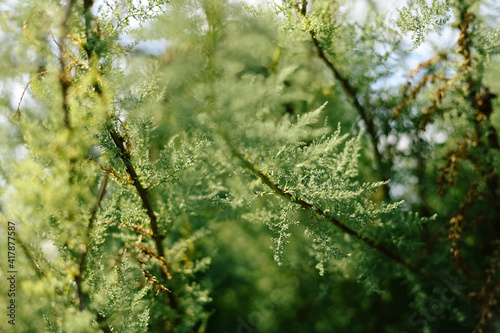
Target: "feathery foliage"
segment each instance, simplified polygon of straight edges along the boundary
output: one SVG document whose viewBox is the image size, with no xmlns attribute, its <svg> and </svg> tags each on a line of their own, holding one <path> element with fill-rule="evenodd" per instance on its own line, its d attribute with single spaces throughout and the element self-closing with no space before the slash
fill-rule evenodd
<svg viewBox="0 0 500 333">
<path fill-rule="evenodd" d="M 1 101 L 0 178 L 2 249 L 13 250 L 8 235 L 15 235 L 15 262 L 2 258 L 0 303 L 4 309 L 15 299 L 15 326 L 4 318 L 1 331 L 96 332 L 261 332 L 498 331 L 500 319 L 498 300 L 500 296 L 499 160 L 498 115 L 499 28 L 492 12 L 500 12 L 492 1 L 410 1 L 390 14 L 378 13 L 378 2 L 367 1 L 372 10 L 360 15 L 361 1 L 285 1 L 257 7 L 218 0 L 76 1 L 18 1 L 2 4 L 0 66 Z M 434 28 L 457 37 L 455 42 L 429 47 Z M 7 278 L 13 266 L 16 270 L 15 297 L 3 291 L 13 286 Z"/>
</svg>

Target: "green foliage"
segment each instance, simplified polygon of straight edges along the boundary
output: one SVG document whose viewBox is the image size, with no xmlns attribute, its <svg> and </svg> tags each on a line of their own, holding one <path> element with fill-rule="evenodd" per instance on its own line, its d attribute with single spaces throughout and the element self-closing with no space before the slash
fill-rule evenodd
<svg viewBox="0 0 500 333">
<path fill-rule="evenodd" d="M 223 332 L 236 331 L 289 332 L 482 331 L 498 329 L 499 265 L 499 203 L 498 82 L 498 28 L 484 10 L 495 6 L 477 1 L 410 1 L 394 22 L 373 11 L 359 18 L 356 6 L 345 1 L 285 2 L 267 7 L 234 4 L 221 0 L 148 1 L 18 2 L 9 4 L 1 15 L 0 39 L 6 47 L 0 50 L 0 128 L 0 204 L 2 228 L 9 232 L 9 221 L 15 222 L 17 332 Z M 403 33 L 412 32 L 413 50 L 424 43 L 431 28 L 458 29 L 457 50 L 440 47 L 410 71 Z M 8 290 L 7 262 L 2 258 L 1 291 Z M 4 310 L 10 300 L 2 293 L 0 302 Z M 2 231 L 1 247 L 8 248 L 6 233 Z M 13 328 L 3 320 L 2 332 Z"/>
<path fill-rule="evenodd" d="M 426 0 L 417 0 L 412 2 L 411 6 L 398 11 L 399 15 L 398 19 L 396 23 L 403 32 L 412 32 L 413 47 L 410 51 L 414 50 L 423 43 L 425 34 L 430 28 L 440 28 L 444 26 L 449 19 L 450 4 L 450 0 L 433 0 L 429 6 Z"/>
</svg>

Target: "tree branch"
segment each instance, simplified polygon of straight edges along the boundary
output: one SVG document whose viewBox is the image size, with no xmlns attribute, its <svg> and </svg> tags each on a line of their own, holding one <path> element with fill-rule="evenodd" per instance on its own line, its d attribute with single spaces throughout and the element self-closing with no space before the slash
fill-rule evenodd
<svg viewBox="0 0 500 333">
<path fill-rule="evenodd" d="M 68 97 L 68 92 L 71 85 L 71 72 L 66 60 L 66 56 L 61 42 L 58 44 L 59 48 L 59 61 L 61 68 L 61 72 L 59 76 L 59 80 L 62 90 L 62 106 L 64 114 L 64 124 L 66 128 L 70 129 L 71 127 L 70 119 L 69 115 L 70 109 Z M 70 1 L 66 9 L 65 17 L 62 23 L 62 29 L 61 38 L 65 38 L 68 34 L 69 28 L 68 30 L 67 22 L 72 8 L 76 2 L 76 0 L 70 0 Z"/>
<path fill-rule="evenodd" d="M 259 170 L 242 155 L 239 151 L 234 148 L 231 148 L 234 156 L 238 158 L 246 169 L 247 169 L 256 176 L 276 194 L 291 202 L 296 204 L 307 210 L 311 211 L 324 218 L 344 232 L 363 242 L 365 244 L 381 253 L 396 263 L 412 271 L 409 265 L 405 261 L 404 259 L 384 246 L 375 241 L 364 236 L 349 227 L 330 214 L 319 208 L 314 207 L 314 205 L 304 200 L 295 197 L 290 193 L 285 191 L 272 181 L 269 177 Z"/>
<path fill-rule="evenodd" d="M 15 120 L 20 120 L 21 116 L 20 107 L 23 100 L 25 94 L 29 86 L 33 80 L 39 76 L 46 74 L 49 71 L 43 71 L 41 72 L 40 72 L 31 78 L 27 84 L 26 85 L 20 98 L 17 109 L 14 116 Z"/>
<path fill-rule="evenodd" d="M 155 242 L 156 249 L 160 257 L 165 257 L 165 252 L 162 244 L 163 236 L 158 235 L 158 227 L 157 218 L 152 207 L 147 191 L 143 186 L 131 161 L 130 149 L 124 139 L 114 128 L 110 127 L 108 131 L 115 145 L 121 152 L 121 158 L 125 165 L 128 173 L 141 199 L 144 208 L 150 220 L 150 223 L 153 234 L 152 236 Z M 94 38 L 91 33 L 91 26 L 92 14 L 91 10 L 93 5 L 93 0 L 84 0 L 85 21 L 87 42 L 85 46 L 89 61 L 94 51 L 93 47 L 96 46 L 90 41 Z M 102 91 L 97 84 L 93 84 L 97 90 L 98 94 L 101 95 Z"/>
<path fill-rule="evenodd" d="M 343 89 L 346 94 L 352 101 L 354 107 L 366 125 L 371 144 L 373 145 L 373 150 L 375 157 L 375 161 L 381 180 L 385 182 L 389 180 L 384 169 L 382 156 L 378 148 L 379 139 L 373 119 L 364 106 L 359 102 L 358 97 L 359 93 L 357 88 L 352 85 L 346 77 L 342 76 L 332 61 L 329 60 L 320 44 L 315 31 L 311 30 L 309 32 L 318 55 L 320 58 L 330 70 L 335 78 L 340 82 Z M 390 199 L 388 186 L 385 183 L 382 187 L 385 199 Z M 297 9 L 304 18 L 306 15 L 306 8 L 303 4 L 302 8 Z"/>
<path fill-rule="evenodd" d="M 131 157 L 125 141 L 122 136 L 117 133 L 115 129 L 111 128 L 108 131 L 115 145 L 120 151 L 120 156 L 126 167 L 127 172 L 132 180 L 135 187 L 141 199 L 144 208 L 150 220 L 150 224 L 153 235 L 152 235 L 158 255 L 166 264 L 165 257 L 165 252 L 162 243 L 164 236 L 158 234 L 158 225 L 156 216 L 152 207 L 152 205 L 148 195 L 148 191 L 143 186 L 131 161 Z M 177 299 L 173 292 L 169 292 L 168 296 L 171 305 L 178 313 L 182 313 Z M 160 272 L 163 280 L 166 281 L 169 277 L 163 268 Z"/>
<path fill-rule="evenodd" d="M 152 207 L 147 190 L 143 186 L 131 161 L 131 157 L 129 151 L 127 150 L 125 140 L 117 133 L 114 128 L 109 129 L 109 133 L 116 147 L 120 150 L 121 158 L 125 165 L 127 171 L 141 199 L 144 208 L 150 220 L 151 229 L 153 233 L 153 238 L 155 242 L 157 252 L 159 256 L 164 257 L 164 249 L 161 243 L 164 237 L 158 234 L 158 227 L 157 218 Z"/>
<path fill-rule="evenodd" d="M 99 313 L 96 313 L 96 320 L 99 325 L 99 326 L 104 333 L 113 333 L 113 332 L 107 324 L 106 321 L 108 320 Z"/>
<path fill-rule="evenodd" d="M 157 218 L 154 212 L 152 204 L 148 194 L 148 190 L 144 188 L 134 167 L 131 161 L 130 149 L 124 139 L 114 128 L 110 126 L 108 131 L 115 145 L 120 151 L 120 156 L 126 167 L 126 170 L 130 177 L 141 199 L 142 205 L 148 215 L 157 253 L 159 257 L 165 261 L 165 252 L 162 243 L 164 236 L 158 234 L 158 225 Z M 86 43 L 84 47 L 90 63 L 93 52 L 95 54 L 95 47 L 100 38 L 99 34 L 92 34 L 91 27 L 93 18 L 92 11 L 94 0 L 84 0 L 85 29 Z M 183 314 L 177 299 L 173 292 L 168 292 L 168 296 L 171 307 L 178 313 Z M 103 92 L 96 80 L 93 85 L 98 95 L 102 95 Z M 161 269 L 161 276 L 164 281 L 168 280 L 169 276 L 165 270 Z M 176 326 L 180 323 L 176 322 Z"/>
<path fill-rule="evenodd" d="M 382 181 L 387 181 L 388 179 L 385 174 L 382 160 L 382 156 L 378 148 L 379 139 L 375 127 L 373 119 L 368 113 L 366 109 L 361 104 L 358 99 L 358 90 L 349 82 L 347 78 L 343 77 L 332 62 L 327 57 L 318 40 L 315 32 L 311 30 L 310 34 L 318 54 L 325 64 L 331 71 L 334 77 L 340 82 L 345 93 L 352 101 L 354 107 L 365 123 L 370 140 L 372 144 L 375 157 L 375 162 Z M 387 200 L 390 198 L 387 185 L 383 185 L 384 196 Z"/>
</svg>

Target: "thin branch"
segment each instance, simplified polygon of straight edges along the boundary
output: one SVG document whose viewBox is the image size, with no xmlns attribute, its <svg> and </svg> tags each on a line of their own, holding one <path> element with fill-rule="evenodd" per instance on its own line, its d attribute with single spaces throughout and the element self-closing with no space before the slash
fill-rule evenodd
<svg viewBox="0 0 500 333">
<path fill-rule="evenodd" d="M 60 52 L 59 56 L 59 60 L 61 68 L 61 72 L 59 76 L 59 80 L 62 90 L 62 106 L 64 114 L 64 124 L 66 128 L 70 129 L 71 127 L 69 115 L 70 111 L 68 96 L 68 92 L 71 85 L 71 73 L 68 65 L 66 61 L 66 55 L 63 47 L 62 43 L 55 43 L 58 45 Z M 70 0 L 70 1 L 66 9 L 65 17 L 62 23 L 62 29 L 61 38 L 65 38 L 68 33 L 69 29 L 67 25 L 68 20 L 71 12 L 71 8 L 76 4 L 76 0 Z"/>
<path fill-rule="evenodd" d="M 154 258 L 159 261 L 161 265 L 160 266 L 162 270 L 167 275 L 168 279 L 172 279 L 168 271 L 168 263 L 165 258 L 160 256 L 157 254 L 143 243 L 139 242 L 141 243 L 138 243 L 138 247 L 139 253 L 142 253 L 150 257 L 150 258 Z"/>
<path fill-rule="evenodd" d="M 315 32 L 311 30 L 310 34 L 318 54 L 318 55 L 332 72 L 335 78 L 339 80 L 345 93 L 352 99 L 354 106 L 364 121 L 367 123 L 367 127 L 374 126 L 372 121 L 368 115 L 364 107 L 362 106 L 357 97 L 358 93 L 357 89 L 349 82 L 347 78 L 343 77 L 332 62 L 328 59 L 321 45 L 320 45 Z M 372 132 L 370 130 L 370 135 Z"/>
<path fill-rule="evenodd" d="M 326 56 L 318 40 L 314 31 L 310 31 L 310 35 L 317 50 L 318 55 L 332 72 L 334 76 L 341 84 L 344 91 L 352 101 L 355 108 L 365 123 L 370 140 L 372 144 L 375 157 L 375 161 L 382 181 L 386 181 L 389 179 L 385 175 L 382 159 L 382 155 L 378 149 L 378 137 L 373 119 L 368 114 L 366 109 L 362 106 L 357 97 L 358 93 L 356 88 L 354 88 L 347 79 L 342 76 L 332 62 Z M 389 199 L 389 194 L 387 185 L 383 185 L 384 196 Z"/>
<path fill-rule="evenodd" d="M 131 156 L 127 148 L 126 143 L 122 136 L 117 133 L 114 128 L 109 129 L 109 133 L 115 145 L 121 151 L 121 158 L 125 165 L 128 173 L 141 199 L 144 208 L 150 220 L 151 229 L 153 233 L 153 238 L 155 242 L 156 248 L 159 256 L 164 257 L 165 253 L 162 244 L 163 236 L 159 235 L 158 228 L 157 218 L 152 207 L 147 190 L 143 186 L 135 169 L 131 161 Z"/>
<path fill-rule="evenodd" d="M 16 112 L 15 117 L 19 119 L 21 118 L 20 106 L 23 100 L 23 98 L 29 86 L 34 79 L 41 75 L 48 73 L 48 71 L 43 71 L 32 77 L 26 85 L 21 96 Z"/>
<path fill-rule="evenodd" d="M 93 50 L 94 52 L 94 47 L 95 47 L 91 32 L 92 14 L 91 10 L 94 3 L 94 0 L 84 0 L 84 9 L 85 23 L 85 27 L 86 43 L 84 47 L 88 57 L 89 62 L 90 61 Z"/>
<path fill-rule="evenodd" d="M 60 51 L 61 49 L 62 48 L 60 44 L 55 38 L 53 34 L 51 32 L 51 35 L 52 39 L 57 46 Z"/>
<path fill-rule="evenodd" d="M 305 16 L 307 12 L 307 7 L 308 1 L 306 0 L 301 0 L 301 7 L 300 11 L 303 16 Z"/>
<path fill-rule="evenodd" d="M 125 139 L 113 128 L 109 126 L 108 131 L 115 145 L 120 151 L 120 156 L 126 167 L 126 170 L 130 177 L 141 199 L 143 208 L 145 209 L 150 221 L 150 224 L 153 235 L 152 235 L 159 258 L 165 258 L 165 251 L 162 244 L 164 236 L 159 234 L 157 218 L 153 209 L 153 207 L 146 188 L 144 188 L 134 167 L 131 161 L 131 153 L 130 144 L 127 133 Z M 95 0 L 84 0 L 85 29 L 86 41 L 84 48 L 87 54 L 89 63 L 91 61 L 92 55 L 95 51 L 95 47 L 100 38 L 99 34 L 94 34 L 90 31 L 93 18 L 92 9 Z M 178 314 L 182 314 L 183 312 L 179 305 L 177 298 L 173 292 L 168 292 L 168 298 L 171 306 Z M 165 282 L 170 278 L 165 269 L 160 269 L 161 277 Z M 100 96 L 104 93 L 96 80 L 94 86 L 95 90 Z M 181 323 L 176 319 L 175 326 Z M 123 127 L 126 134 L 125 125 Z"/>
<path fill-rule="evenodd" d="M 163 237 L 158 234 L 158 227 L 157 218 L 152 207 L 147 191 L 143 186 L 131 161 L 131 154 L 130 145 L 115 129 L 111 128 L 108 131 L 115 145 L 121 151 L 121 158 L 125 165 L 127 172 L 141 199 L 143 206 L 146 211 L 149 218 L 154 240 L 159 257 L 165 257 L 165 252 L 162 243 Z M 93 5 L 93 0 L 84 0 L 85 19 L 87 44 L 85 48 L 88 55 L 88 59 L 90 60 L 93 50 L 94 45 L 90 45 L 91 33 L 91 26 L 92 14 L 91 10 Z M 103 92 L 100 89 L 96 91 L 100 94 Z M 124 128 L 123 123 L 122 126 Z"/>
<path fill-rule="evenodd" d="M 64 114 L 64 124 L 67 129 L 71 128 L 70 119 L 69 117 L 70 109 L 68 98 L 68 92 L 71 85 L 71 81 L 70 72 L 66 62 L 64 51 L 61 50 L 61 53 L 59 59 L 61 67 L 60 79 L 60 83 L 62 90 L 63 97 L 62 100 L 62 106 Z"/>
<path fill-rule="evenodd" d="M 309 33 L 311 37 L 318 54 L 325 64 L 331 71 L 333 75 L 341 84 L 344 91 L 352 100 L 355 108 L 358 112 L 367 125 L 368 131 L 375 143 L 376 134 L 373 121 L 365 109 L 361 104 L 358 99 L 358 89 L 353 86 L 348 80 L 348 79 L 342 76 L 332 61 L 330 61 L 326 55 L 324 50 L 320 44 L 316 32 L 312 29 Z M 304 18 L 306 15 L 305 8 L 304 5 L 300 11 L 300 13 Z M 375 151 L 377 147 L 375 144 Z"/>
<path fill-rule="evenodd" d="M 157 277 L 152 274 L 145 268 L 146 264 L 138 255 L 134 258 L 136 259 L 145 278 L 145 282 L 147 283 L 149 282 L 156 286 L 158 290 L 157 294 L 161 292 L 166 292 L 171 295 L 171 290 L 158 281 Z M 151 257 L 151 255 L 153 255 L 152 251 L 147 252 L 149 251 L 142 249 L 141 248 L 138 254 L 142 253 Z"/>
<path fill-rule="evenodd" d="M 304 200 L 295 197 L 290 193 L 285 191 L 276 184 L 265 174 L 259 170 L 242 155 L 239 151 L 234 148 L 232 148 L 233 155 L 238 158 L 246 169 L 247 169 L 256 176 L 276 194 L 291 202 L 296 204 L 307 210 L 311 211 L 324 218 L 340 229 L 344 232 L 358 239 L 387 257 L 398 264 L 412 271 L 412 270 L 405 260 L 398 255 L 379 243 L 362 235 L 349 227 L 330 214 L 319 208 L 314 207 L 314 205 Z"/>
<path fill-rule="evenodd" d="M 357 88 L 352 85 L 346 77 L 342 76 L 332 61 L 330 61 L 326 55 L 324 50 L 320 44 L 315 31 L 311 30 L 309 32 L 318 55 L 322 59 L 325 64 L 331 71 L 334 77 L 340 82 L 343 89 L 346 94 L 352 101 L 354 107 L 366 125 L 370 140 L 373 146 L 373 150 L 375 157 L 375 162 L 382 181 L 387 181 L 389 177 L 386 177 L 382 160 L 382 156 L 378 148 L 378 144 L 379 140 L 373 119 L 369 114 L 364 106 L 359 102 L 358 97 L 359 93 Z M 387 185 L 382 185 L 385 198 L 390 199 L 389 192 Z M 304 17 L 306 16 L 305 7 L 303 6 L 299 12 Z"/>
<path fill-rule="evenodd" d="M 107 322 L 106 324 L 107 319 L 97 312 L 96 315 L 96 320 L 99 325 L 100 329 L 105 333 L 113 333 L 113 332 L 107 324 Z"/>
<path fill-rule="evenodd" d="M 122 136 L 118 134 L 116 130 L 111 127 L 108 131 L 115 145 L 120 151 L 120 156 L 126 167 L 127 172 L 132 180 L 135 187 L 141 199 L 143 207 L 145 210 L 150 220 L 150 224 L 153 235 L 152 236 L 159 256 L 164 262 L 165 252 L 162 243 L 164 236 L 158 233 L 158 225 L 157 218 L 152 207 L 151 201 L 150 201 L 147 189 L 144 188 L 131 161 L 131 156 L 127 144 Z M 180 314 L 182 313 L 177 298 L 170 287 L 171 292 L 167 293 L 171 307 Z M 163 268 L 161 271 L 161 276 L 164 281 L 168 280 L 169 276 Z M 177 326 L 178 322 L 175 323 Z"/>
<path fill-rule="evenodd" d="M 424 62 L 422 62 L 416 67 L 412 69 L 409 73 L 409 77 L 412 78 L 420 71 L 423 69 L 427 69 L 433 66 L 434 66 L 442 60 L 446 60 L 448 56 L 447 53 L 442 52 L 428 60 Z"/>
</svg>

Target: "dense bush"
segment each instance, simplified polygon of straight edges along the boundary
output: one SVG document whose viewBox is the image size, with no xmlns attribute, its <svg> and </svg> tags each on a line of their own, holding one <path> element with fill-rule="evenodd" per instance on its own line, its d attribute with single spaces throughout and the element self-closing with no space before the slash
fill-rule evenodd
<svg viewBox="0 0 500 333">
<path fill-rule="evenodd" d="M 264 8 L 218 0 L 18 1 L 1 4 L 1 148 L 0 171 L 2 243 L 0 304 L 4 311 L 1 331 L 43 332 L 500 332 L 500 219 L 498 111 L 500 32 L 498 17 L 500 9 L 495 1 L 456 0 L 410 1 L 386 13 L 378 2 L 326 1 L 273 3 Z"/>
</svg>

